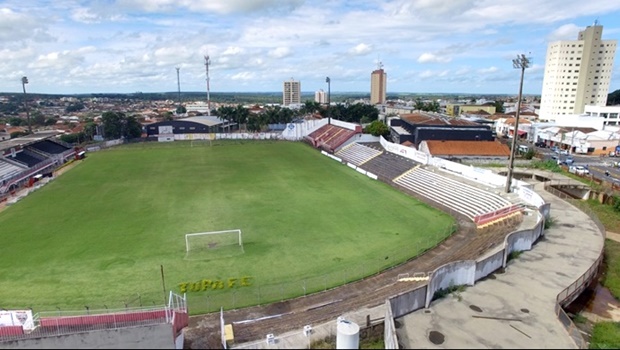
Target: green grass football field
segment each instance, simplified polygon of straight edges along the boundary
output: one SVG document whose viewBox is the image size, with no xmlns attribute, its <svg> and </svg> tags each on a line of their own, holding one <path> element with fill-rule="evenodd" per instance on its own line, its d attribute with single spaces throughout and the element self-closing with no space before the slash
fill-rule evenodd
<svg viewBox="0 0 620 350">
<path fill-rule="evenodd" d="M 277 141 L 220 141 L 191 146 L 190 142 L 135 144 L 88 154 L 83 162 L 0 213 L 0 307 L 7 309 L 32 308 L 34 312 L 46 311 L 114 308 L 143 305 L 160 305 L 164 303 L 164 291 L 187 292 L 190 313 L 194 314 L 294 297 L 354 280 L 407 260 L 449 235 L 454 222 L 453 218 L 327 157 L 304 143 Z M 243 253 L 236 252 L 229 257 L 207 251 L 186 257 L 184 234 L 241 228 L 243 240 Z"/>
</svg>

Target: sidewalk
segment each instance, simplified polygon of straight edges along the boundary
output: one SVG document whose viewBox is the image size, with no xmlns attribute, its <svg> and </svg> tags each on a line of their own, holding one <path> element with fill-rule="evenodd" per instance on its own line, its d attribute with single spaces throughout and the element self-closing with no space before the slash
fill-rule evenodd
<svg viewBox="0 0 620 350">
<path fill-rule="evenodd" d="M 555 314 L 555 302 L 558 294 L 582 275 L 599 256 L 604 244 L 604 240 L 595 223 L 584 213 L 575 207 L 545 191 L 542 183 L 537 183 L 534 190 L 551 204 L 551 216 L 554 223 L 530 251 L 525 251 L 517 258 L 509 262 L 505 272 L 499 271 L 458 293 L 453 293 L 441 299 L 433 301 L 429 309 L 416 311 L 398 319 L 397 331 L 399 342 L 406 348 L 427 348 L 438 349 L 461 348 L 577 348 L 575 343 Z"/>
</svg>

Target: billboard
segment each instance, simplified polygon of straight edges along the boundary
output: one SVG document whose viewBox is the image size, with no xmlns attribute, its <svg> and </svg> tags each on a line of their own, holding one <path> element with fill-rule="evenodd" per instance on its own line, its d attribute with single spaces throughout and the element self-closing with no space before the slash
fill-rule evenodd
<svg viewBox="0 0 620 350">
<path fill-rule="evenodd" d="M 32 330 L 35 328 L 33 319 L 32 310 L 4 310 L 0 312 L 0 327 L 7 326 L 22 326 L 24 330 Z"/>
</svg>

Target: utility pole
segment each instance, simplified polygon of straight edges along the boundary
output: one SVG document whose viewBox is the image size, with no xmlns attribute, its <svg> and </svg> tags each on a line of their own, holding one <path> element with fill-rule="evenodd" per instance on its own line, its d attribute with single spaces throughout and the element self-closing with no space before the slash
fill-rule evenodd
<svg viewBox="0 0 620 350">
<path fill-rule="evenodd" d="M 32 134 L 31 124 L 27 100 L 27 96 L 26 92 L 25 85 L 28 84 L 28 78 L 24 75 L 21 80 L 22 82 L 24 97 L 24 105 L 26 112 L 28 126 L 28 130 L 29 134 Z"/>
<path fill-rule="evenodd" d="M 211 109 L 210 104 L 210 84 L 209 69 L 210 59 L 208 55 L 203 57 L 205 58 L 205 61 L 206 72 L 207 92 L 207 100 L 208 114 L 206 115 L 210 116 Z"/>
<path fill-rule="evenodd" d="M 515 129 L 513 135 L 508 171 L 507 176 L 506 188 L 505 189 L 506 193 L 510 193 L 513 174 L 515 153 L 516 153 L 517 145 L 518 132 L 522 94 L 523 82 L 524 74 L 524 70 L 529 67 L 530 59 L 525 57 L 526 56 L 522 54 L 517 56 L 517 58 L 512 60 L 514 69 L 515 68 L 521 69 L 520 84 L 517 104 L 515 125 Z"/>
</svg>

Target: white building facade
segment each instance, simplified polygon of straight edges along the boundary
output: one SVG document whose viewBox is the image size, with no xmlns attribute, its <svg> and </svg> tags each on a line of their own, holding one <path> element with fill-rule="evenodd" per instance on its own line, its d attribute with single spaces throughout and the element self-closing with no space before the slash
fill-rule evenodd
<svg viewBox="0 0 620 350">
<path fill-rule="evenodd" d="M 556 116 L 583 114 L 585 105 L 606 106 L 617 44 L 617 40 L 602 40 L 603 26 L 596 24 L 580 31 L 577 40 L 552 42 L 548 45 L 545 65 L 540 110 L 540 119 L 552 119 Z"/>
<path fill-rule="evenodd" d="M 301 105 L 301 92 L 300 81 L 295 81 L 292 77 L 289 81 L 284 81 L 283 86 L 283 106 L 296 105 Z"/>
<path fill-rule="evenodd" d="M 326 104 L 327 102 L 327 96 L 324 90 L 320 89 L 317 91 L 315 91 L 315 102 L 322 104 Z"/>
<path fill-rule="evenodd" d="M 620 105 L 614 106 L 598 106 L 587 105 L 585 108 L 584 114 L 594 117 L 599 117 L 603 126 L 605 127 L 612 126 L 616 126 L 620 127 Z"/>
</svg>

